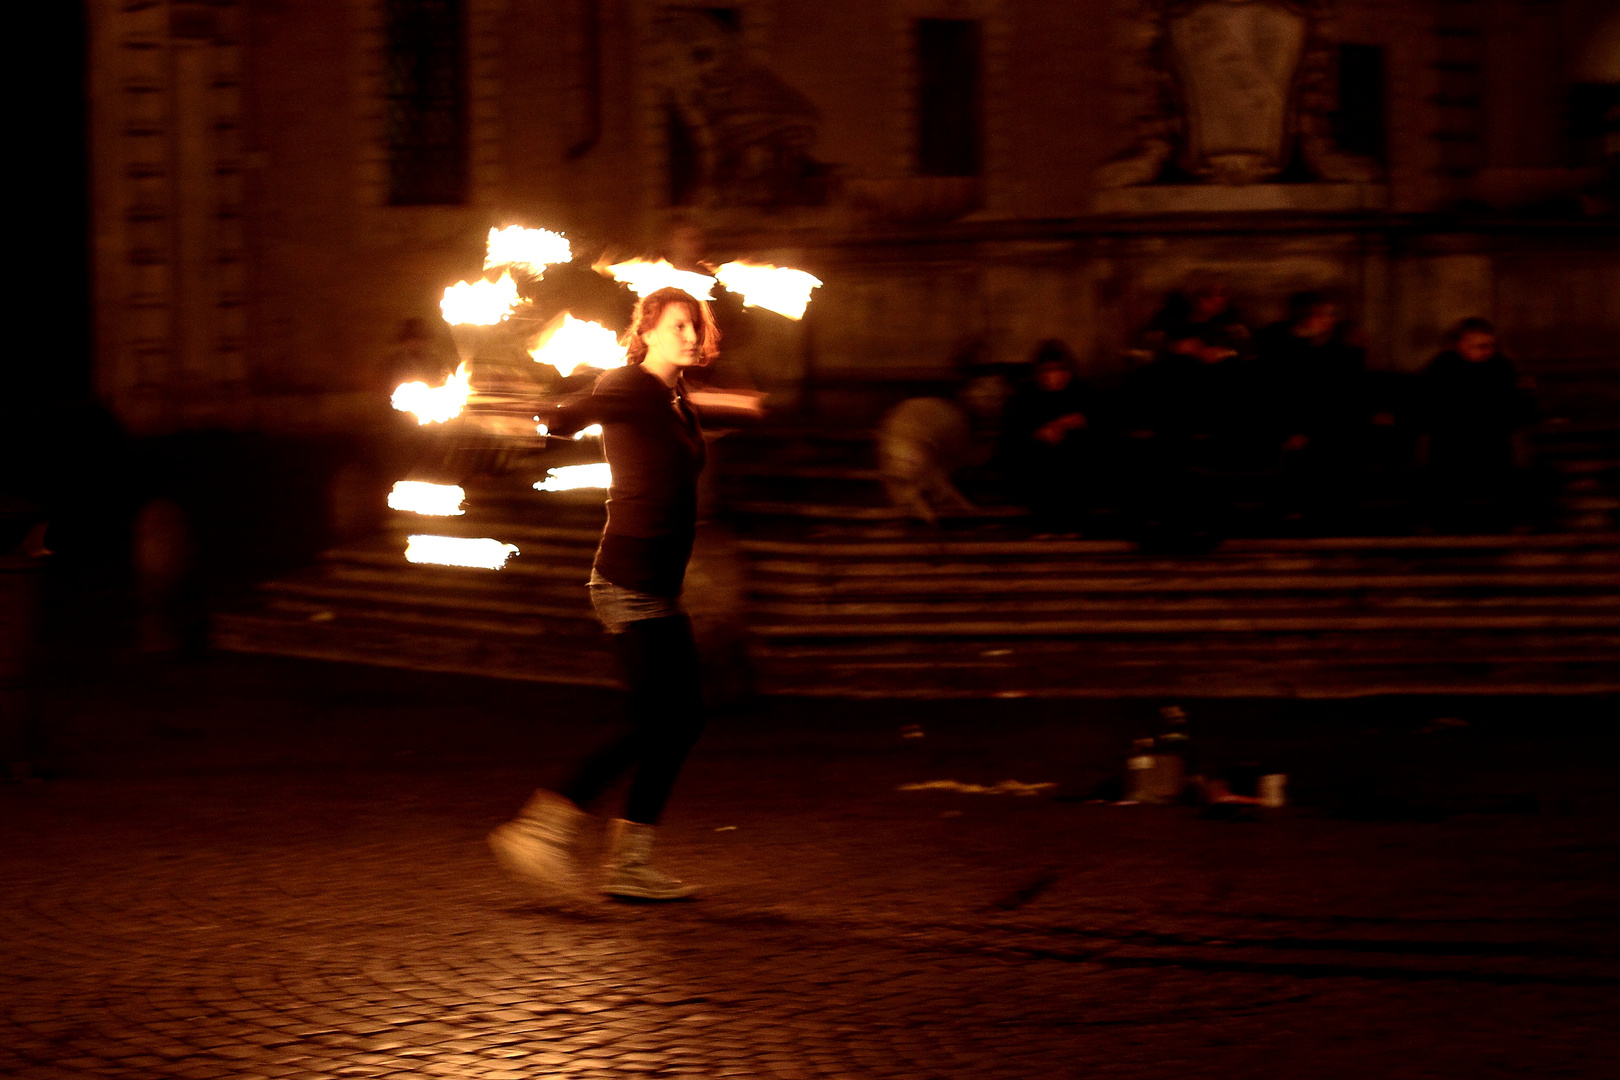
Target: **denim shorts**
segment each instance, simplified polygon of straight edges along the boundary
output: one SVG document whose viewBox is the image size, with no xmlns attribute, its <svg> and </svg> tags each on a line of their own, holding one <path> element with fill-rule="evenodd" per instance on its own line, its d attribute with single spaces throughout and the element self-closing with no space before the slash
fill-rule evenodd
<svg viewBox="0 0 1620 1080">
<path fill-rule="evenodd" d="M 625 626 L 631 622 L 677 616 L 684 613 L 677 597 L 659 596 L 621 587 L 606 580 L 593 568 L 588 584 L 592 605 L 599 620 L 609 632 L 615 634 L 623 632 Z"/>
</svg>

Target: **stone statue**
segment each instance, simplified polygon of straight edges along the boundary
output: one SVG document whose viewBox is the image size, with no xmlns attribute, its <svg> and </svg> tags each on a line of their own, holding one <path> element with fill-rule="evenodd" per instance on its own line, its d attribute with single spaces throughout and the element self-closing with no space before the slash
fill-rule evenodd
<svg viewBox="0 0 1620 1080">
<path fill-rule="evenodd" d="M 653 76 L 667 107 L 673 169 L 687 169 L 688 175 L 676 180 L 674 203 L 768 208 L 810 205 L 825 202 L 828 168 L 811 155 L 820 117 L 814 104 L 769 69 L 747 56 L 740 32 L 703 10 L 668 8 L 656 19 Z"/>
<path fill-rule="evenodd" d="M 1100 186 L 1117 187 L 1150 184 L 1160 179 L 1172 163 L 1190 177 L 1217 184 L 1250 184 L 1274 178 L 1290 166 L 1296 151 L 1315 180 L 1368 183 L 1379 176 L 1376 162 L 1340 153 L 1332 143 L 1328 115 L 1333 106 L 1327 0 L 1147 0 L 1152 32 L 1146 36 L 1145 76 L 1151 83 L 1149 109 L 1138 120 L 1136 146 L 1101 169 Z"/>
</svg>

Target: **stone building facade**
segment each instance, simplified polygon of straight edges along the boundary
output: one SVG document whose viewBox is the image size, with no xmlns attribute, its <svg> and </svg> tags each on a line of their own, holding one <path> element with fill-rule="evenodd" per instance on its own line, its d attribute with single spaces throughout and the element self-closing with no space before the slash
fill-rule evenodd
<svg viewBox="0 0 1620 1080">
<path fill-rule="evenodd" d="M 1620 118 L 1620 5 L 1606 0 L 505 0 L 90 0 L 97 386 L 132 429 L 353 430 L 387 417 L 381 392 L 401 325 L 415 317 L 435 326 L 442 288 L 478 274 L 486 229 L 511 222 L 564 230 L 583 252 L 653 253 L 676 222 L 700 226 L 712 255 L 760 257 L 809 269 L 825 280 L 805 324 L 764 321 L 739 350 L 758 381 L 790 397 L 806 385 L 874 385 L 943 376 L 963 353 L 1012 362 L 1045 337 L 1063 337 L 1100 377 L 1129 365 L 1132 337 L 1166 292 L 1194 273 L 1221 273 L 1255 322 L 1276 317 L 1291 290 L 1329 288 L 1367 329 L 1376 366 L 1417 369 L 1453 320 L 1471 314 L 1495 318 L 1530 369 L 1620 373 L 1620 225 L 1615 190 Z"/>
</svg>

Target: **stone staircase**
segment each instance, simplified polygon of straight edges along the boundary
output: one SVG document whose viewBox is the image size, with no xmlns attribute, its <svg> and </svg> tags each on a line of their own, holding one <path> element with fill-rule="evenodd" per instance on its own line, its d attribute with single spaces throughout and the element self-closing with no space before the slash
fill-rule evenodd
<svg viewBox="0 0 1620 1080">
<path fill-rule="evenodd" d="M 1204 556 L 1147 556 L 1125 541 L 1035 536 L 1016 508 L 995 505 L 932 530 L 902 520 L 885 505 L 864 435 L 833 432 L 763 432 L 732 440 L 717 457 L 731 511 L 733 551 L 747 573 L 746 615 L 757 686 L 766 693 L 844 696 L 1353 696 L 1383 693 L 1582 693 L 1620 690 L 1620 538 L 1604 505 L 1614 472 L 1587 434 L 1565 433 L 1561 474 L 1599 483 L 1575 492 L 1585 529 L 1526 535 L 1233 539 Z M 395 513 L 382 535 L 326 553 L 316 566 L 261 586 L 254 605 L 217 616 L 214 637 L 221 648 L 545 681 L 614 685 L 617 669 L 582 588 L 602 522 L 600 492 L 536 493 L 515 476 L 470 489 L 466 517 L 430 519 Z M 502 572 L 411 565 L 401 555 L 411 532 L 494 537 L 521 549 Z"/>
<path fill-rule="evenodd" d="M 461 518 L 429 518 L 391 511 L 386 529 L 374 538 L 326 551 L 315 567 L 263 584 L 253 605 L 214 616 L 214 645 L 229 650 L 563 683 L 619 685 L 610 645 L 594 618 L 584 586 L 603 522 L 601 492 L 538 493 L 509 485 L 493 485 L 471 493 L 472 512 Z M 518 547 L 520 552 L 500 571 L 415 565 L 402 556 L 411 533 L 495 538 Z"/>
<path fill-rule="evenodd" d="M 1139 555 L 1127 543 L 1102 541 L 878 536 L 854 530 L 803 540 L 744 540 L 750 563 L 755 656 L 767 686 L 797 693 L 869 696 L 1343 696 L 1419 692 L 1594 692 L 1620 688 L 1620 536 L 1610 534 L 1532 536 L 1232 540 L 1208 557 L 1157 558 Z"/>
</svg>

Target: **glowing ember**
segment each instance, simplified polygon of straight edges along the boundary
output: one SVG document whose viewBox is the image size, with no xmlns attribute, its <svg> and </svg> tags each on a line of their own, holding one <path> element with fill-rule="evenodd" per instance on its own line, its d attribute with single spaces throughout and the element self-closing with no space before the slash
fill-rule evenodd
<svg viewBox="0 0 1620 1080">
<path fill-rule="evenodd" d="M 547 265 L 570 262 L 572 256 L 569 241 L 562 234 L 543 229 L 529 229 L 515 225 L 504 229 L 491 228 L 488 237 L 487 251 L 484 266 L 486 270 L 500 266 L 511 266 L 535 275 L 541 274 Z"/>
<path fill-rule="evenodd" d="M 470 375 L 467 364 L 463 361 L 442 387 L 431 387 L 419 381 L 405 383 L 396 388 L 391 399 L 394 409 L 415 414 L 419 425 L 447 421 L 459 415 L 471 394 Z"/>
<path fill-rule="evenodd" d="M 717 269 L 716 277 L 727 290 L 741 295 L 745 307 L 762 307 L 795 320 L 802 318 L 810 300 L 810 291 L 823 284 L 821 280 L 801 270 L 764 264 L 759 265 L 740 262 L 728 262 Z"/>
<path fill-rule="evenodd" d="M 534 489 L 540 491 L 559 491 L 595 488 L 604 489 L 611 485 L 611 472 L 606 462 L 548 469 L 546 478 L 533 484 Z"/>
<path fill-rule="evenodd" d="M 465 513 L 461 506 L 466 495 L 460 486 L 414 481 L 401 481 L 394 484 L 386 503 L 391 509 L 431 516 L 460 516 Z"/>
<path fill-rule="evenodd" d="M 703 274 L 677 269 L 666 260 L 652 261 L 635 259 L 607 266 L 606 272 L 616 280 L 626 285 L 642 297 L 660 288 L 673 287 L 682 289 L 698 299 L 713 300 L 712 289 L 716 279 Z"/>
<path fill-rule="evenodd" d="M 599 437 L 604 433 L 601 424 L 593 424 L 583 428 L 572 437 L 577 441 L 587 437 Z"/>
<path fill-rule="evenodd" d="M 594 322 L 577 319 L 565 312 L 561 324 L 529 354 L 536 362 L 551 364 L 565 378 L 581 367 L 604 369 L 625 366 L 627 351 L 612 331 Z"/>
<path fill-rule="evenodd" d="M 498 281 L 492 282 L 482 279 L 472 282 L 461 282 L 446 289 L 440 304 L 443 318 L 452 325 L 495 325 L 505 320 L 520 301 L 516 284 L 509 273 L 503 273 Z"/>
<path fill-rule="evenodd" d="M 518 547 L 488 538 L 467 538 L 421 534 L 409 536 L 405 556 L 408 562 L 485 569 L 502 569 L 510 556 L 518 554 Z"/>
</svg>

